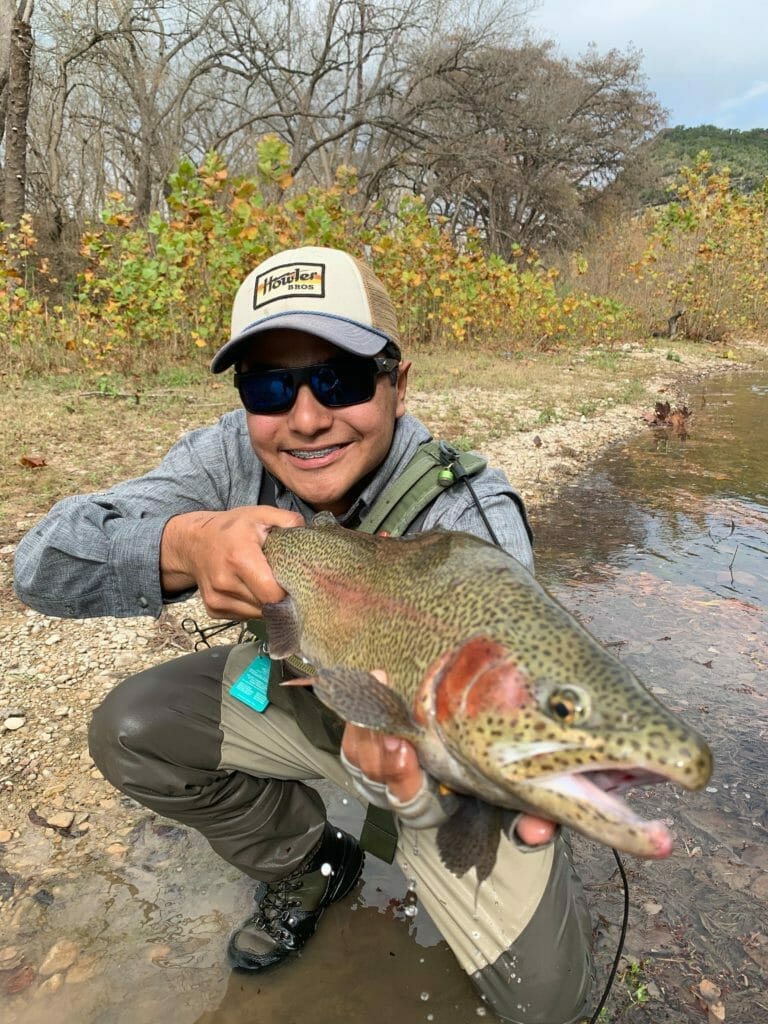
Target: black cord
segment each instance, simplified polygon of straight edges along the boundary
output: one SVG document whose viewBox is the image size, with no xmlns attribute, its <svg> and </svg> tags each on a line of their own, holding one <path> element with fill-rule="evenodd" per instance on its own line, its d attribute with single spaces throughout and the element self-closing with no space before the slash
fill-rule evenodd
<svg viewBox="0 0 768 1024">
<path fill-rule="evenodd" d="M 624 902 L 622 926 L 617 949 L 610 973 L 600 1001 L 590 1020 L 589 1024 L 596 1024 L 610 992 L 617 972 L 624 945 L 628 925 L 629 905 L 629 894 L 628 881 L 623 864 L 616 849 L 612 848 L 612 852 L 617 863 L 623 884 Z M 501 547 L 499 540 L 486 516 L 483 508 L 466 472 L 459 462 L 454 462 L 450 467 L 455 477 L 464 481 L 473 499 L 475 505 L 495 545 Z"/>
<path fill-rule="evenodd" d="M 623 949 L 628 925 L 629 905 L 629 896 L 628 881 L 623 864 L 616 849 L 611 849 L 619 869 L 623 886 L 624 898 L 623 919 L 619 941 L 613 964 L 601 999 L 590 1020 L 590 1024 L 596 1024 L 601 1011 L 604 1006 L 614 981 L 618 968 Z"/>
</svg>

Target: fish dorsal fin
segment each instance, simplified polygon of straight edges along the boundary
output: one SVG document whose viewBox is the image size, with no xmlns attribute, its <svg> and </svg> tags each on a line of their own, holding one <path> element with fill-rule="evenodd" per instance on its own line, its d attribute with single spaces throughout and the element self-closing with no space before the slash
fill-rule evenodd
<svg viewBox="0 0 768 1024">
<path fill-rule="evenodd" d="M 313 529 L 317 529 L 340 528 L 336 519 L 331 512 L 324 510 L 315 514 L 312 520 L 311 525 Z"/>
</svg>

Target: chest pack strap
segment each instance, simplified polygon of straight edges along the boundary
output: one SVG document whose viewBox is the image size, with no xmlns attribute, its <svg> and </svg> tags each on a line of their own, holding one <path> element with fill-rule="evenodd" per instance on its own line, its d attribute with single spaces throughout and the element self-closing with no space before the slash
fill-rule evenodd
<svg viewBox="0 0 768 1024">
<path fill-rule="evenodd" d="M 486 467 L 486 460 L 477 455 L 459 451 L 445 441 L 430 441 L 419 448 L 403 472 L 388 486 L 362 518 L 356 529 L 362 532 L 371 534 L 380 533 L 395 537 L 402 535 L 421 512 L 443 491 L 452 486 L 462 477 L 475 475 Z"/>
</svg>

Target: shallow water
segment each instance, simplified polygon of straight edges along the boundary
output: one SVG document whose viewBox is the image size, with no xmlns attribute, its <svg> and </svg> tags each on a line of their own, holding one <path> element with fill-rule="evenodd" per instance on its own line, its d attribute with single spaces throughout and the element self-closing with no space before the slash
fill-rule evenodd
<svg viewBox="0 0 768 1024">
<path fill-rule="evenodd" d="M 768 746 L 768 384 L 765 375 L 736 376 L 706 381 L 691 398 L 687 435 L 650 427 L 631 443 L 613 448 L 538 518 L 538 573 L 543 582 L 667 704 L 706 735 L 714 754 L 715 771 L 706 791 L 692 794 L 662 786 L 636 794 L 645 815 L 671 819 L 677 839 L 677 852 L 664 863 L 630 862 L 633 908 L 627 948 L 644 962 L 642 976 L 653 980 L 662 997 L 631 1009 L 632 1021 L 700 1021 L 705 1006 L 697 994 L 703 977 L 721 987 L 728 1019 L 757 1024 L 768 1019 L 768 795 L 765 784 Z M 606 852 L 581 845 L 583 872 L 593 886 L 593 908 L 610 923 L 599 939 L 605 952 L 617 938 L 620 903 L 612 866 Z"/>
<path fill-rule="evenodd" d="M 668 818 L 676 836 L 676 852 L 665 862 L 628 861 L 632 904 L 626 950 L 641 961 L 641 979 L 652 986 L 648 1003 L 633 1004 L 637 987 L 619 979 L 608 1004 L 611 1022 L 694 1022 L 707 1016 L 696 992 L 703 977 L 720 986 L 728 1020 L 757 1024 L 768 1017 L 768 859 L 766 797 L 768 566 L 766 458 L 768 447 L 768 382 L 765 377 L 736 377 L 704 383 L 693 399 L 687 437 L 648 428 L 633 443 L 616 447 L 537 518 L 538 572 L 543 581 L 669 705 L 705 733 L 715 753 L 715 773 L 707 792 L 689 794 L 661 786 L 631 796 L 646 816 Z M 488 1014 L 424 912 L 406 915 L 407 882 L 397 870 L 369 857 L 361 885 L 352 897 L 327 911 L 316 937 L 296 963 L 255 979 L 230 972 L 222 956 L 228 931 L 250 908 L 252 885 L 213 855 L 200 837 L 139 810 L 121 851 L 92 849 L 84 838 L 56 847 L 45 833 L 30 829 L 17 856 L 17 900 L 5 919 L 3 942 L 23 948 L 28 962 L 37 965 L 57 939 L 73 940 L 79 948 L 74 965 L 3 1000 L 3 1020 L 17 1024 L 241 1024 L 270 1019 L 285 1024 L 326 1024 L 364 1019 L 368 1024 L 469 1023 Z M 622 896 L 610 852 L 579 839 L 577 852 L 593 906 L 601 986 L 616 946 Z M 360 810 L 328 787 L 324 789 L 332 820 L 349 829 L 359 824 Z"/>
</svg>

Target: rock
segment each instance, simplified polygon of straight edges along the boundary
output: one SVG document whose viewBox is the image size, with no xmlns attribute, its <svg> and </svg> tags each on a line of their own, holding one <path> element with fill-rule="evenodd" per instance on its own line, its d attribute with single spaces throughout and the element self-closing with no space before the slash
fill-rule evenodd
<svg viewBox="0 0 768 1024">
<path fill-rule="evenodd" d="M 12 970 L 16 968 L 22 963 L 24 956 L 21 950 L 13 946 L 8 946 L 0 950 L 0 971 Z"/>
<path fill-rule="evenodd" d="M 700 981 L 699 988 L 699 992 L 706 1003 L 713 1004 L 718 1000 L 721 994 L 721 989 L 709 979 L 704 978 Z"/>
<path fill-rule="evenodd" d="M 45 818 L 47 824 L 51 827 L 61 829 L 69 829 L 74 822 L 75 814 L 71 811 L 59 811 Z"/>
<path fill-rule="evenodd" d="M 63 940 L 53 945 L 39 969 L 40 975 L 46 977 L 64 972 L 76 961 L 79 951 L 79 947 L 76 943 L 69 940 Z"/>
<path fill-rule="evenodd" d="M 68 971 L 65 979 L 67 984 L 74 984 L 89 980 L 95 976 L 100 970 L 103 972 L 103 965 L 96 956 L 84 957 L 72 966 Z"/>
<path fill-rule="evenodd" d="M 4 844 L 10 841 L 13 837 L 13 833 L 8 830 L 2 829 L 0 832 L 0 844 Z"/>
<path fill-rule="evenodd" d="M 25 990 L 33 982 L 35 975 L 34 969 L 29 964 L 13 971 L 4 983 L 4 989 L 6 994 L 11 995 L 17 994 Z"/>
<path fill-rule="evenodd" d="M 45 994 L 53 994 L 62 986 L 64 978 L 61 973 L 57 973 L 45 979 L 38 988 L 38 992 Z"/>
<path fill-rule="evenodd" d="M 7 731 L 15 731 L 21 728 L 25 725 L 26 719 L 25 717 L 17 716 L 10 716 L 4 720 L 3 725 Z"/>
</svg>

